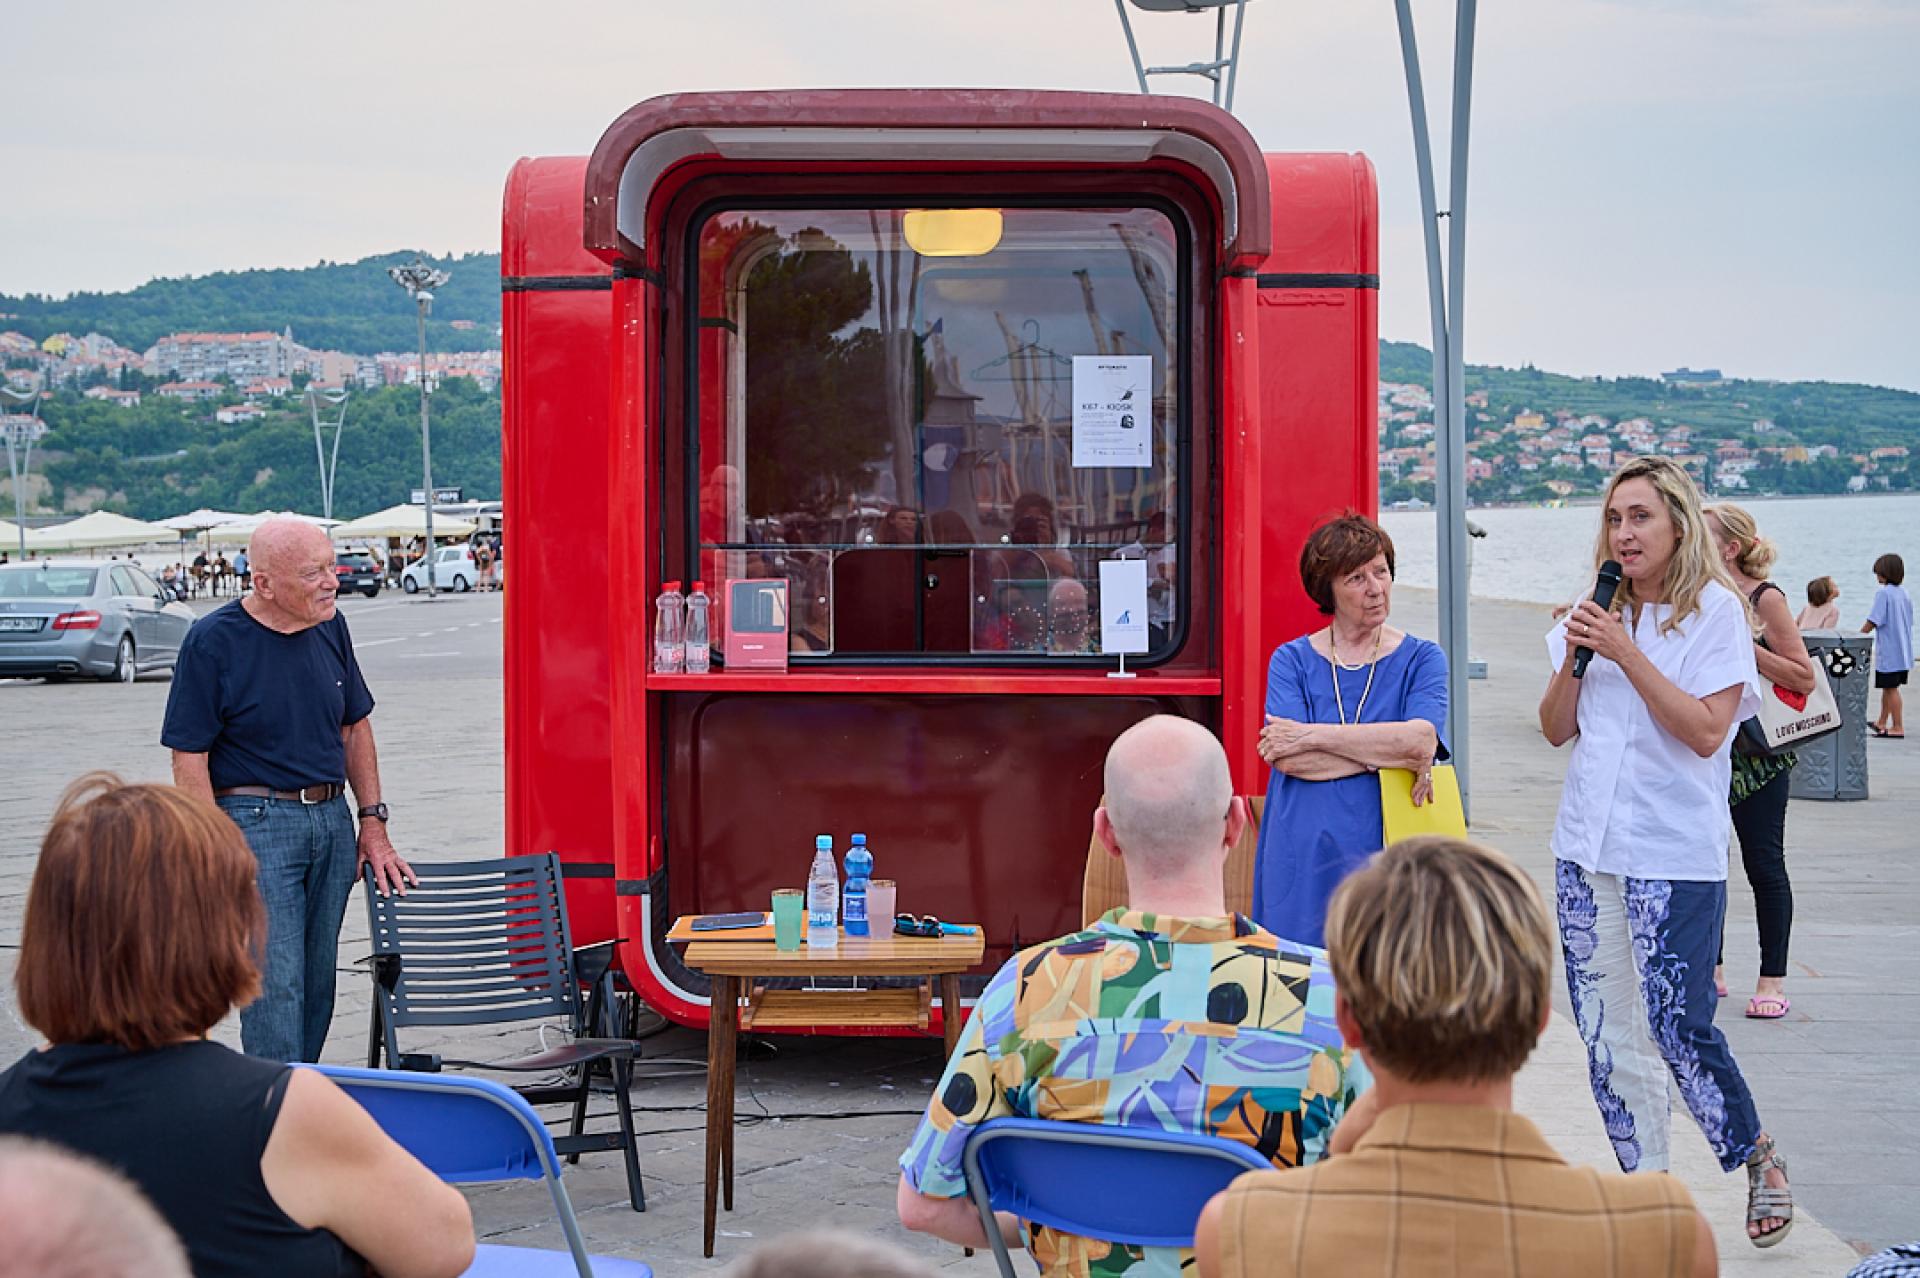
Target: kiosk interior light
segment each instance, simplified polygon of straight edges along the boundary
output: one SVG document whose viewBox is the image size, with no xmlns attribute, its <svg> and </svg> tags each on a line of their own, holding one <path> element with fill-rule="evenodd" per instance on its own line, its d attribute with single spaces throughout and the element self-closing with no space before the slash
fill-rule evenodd
<svg viewBox="0 0 1920 1278">
<path fill-rule="evenodd" d="M 931 257 L 957 257 L 980 256 L 992 251 L 1000 242 L 1003 232 L 1003 216 L 999 209 L 931 209 L 907 211 L 903 219 L 903 232 L 908 243 L 919 255 Z"/>
</svg>

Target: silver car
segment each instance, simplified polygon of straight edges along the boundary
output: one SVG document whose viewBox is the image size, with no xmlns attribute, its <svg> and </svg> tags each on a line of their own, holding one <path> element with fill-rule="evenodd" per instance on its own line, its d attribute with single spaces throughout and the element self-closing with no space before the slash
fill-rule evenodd
<svg viewBox="0 0 1920 1278">
<path fill-rule="evenodd" d="M 172 599 L 153 578 L 132 562 L 50 560 L 0 566 L 0 677 L 44 676 L 54 680 L 84 675 L 111 681 L 131 682 L 139 672 L 173 668 L 183 640 L 195 618 L 192 610 Z"/>
</svg>

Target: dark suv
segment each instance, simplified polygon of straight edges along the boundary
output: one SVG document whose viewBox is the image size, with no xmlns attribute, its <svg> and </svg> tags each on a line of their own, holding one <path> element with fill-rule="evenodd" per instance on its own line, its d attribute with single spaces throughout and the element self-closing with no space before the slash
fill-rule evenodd
<svg viewBox="0 0 1920 1278">
<path fill-rule="evenodd" d="M 338 551 L 335 568 L 340 592 L 360 591 L 370 598 L 377 596 L 382 584 L 380 570 L 369 551 Z"/>
</svg>

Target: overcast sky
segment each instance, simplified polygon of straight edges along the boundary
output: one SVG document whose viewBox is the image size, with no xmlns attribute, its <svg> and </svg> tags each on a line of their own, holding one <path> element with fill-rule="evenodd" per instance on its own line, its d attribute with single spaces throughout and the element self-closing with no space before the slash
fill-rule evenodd
<svg viewBox="0 0 1920 1278">
<path fill-rule="evenodd" d="M 11 7 L 0 52 L 0 292 L 125 289 L 155 276 L 355 258 L 398 248 L 496 249 L 502 179 L 518 155 L 584 153 L 626 106 L 659 93 L 698 89 L 945 85 L 1131 90 L 1131 68 L 1111 0 L 698 0 L 677 4 L 449 2 L 97 3 Z M 1912 0 L 1482 0 L 1473 118 L 1466 349 L 1469 360 L 1586 373 L 1651 373 L 1683 363 L 1744 376 L 1862 381 L 1920 389 L 1920 71 L 1920 4 Z M 1382 335 L 1429 341 L 1407 104 L 1389 0 L 1258 0 L 1249 9 L 1237 112 L 1267 150 L 1363 150 L 1379 169 L 1382 200 Z M 1136 22 L 1148 61 L 1187 61 L 1210 48 L 1210 19 L 1140 14 Z M 1445 114 L 1453 5 L 1415 0 L 1435 113 Z"/>
</svg>

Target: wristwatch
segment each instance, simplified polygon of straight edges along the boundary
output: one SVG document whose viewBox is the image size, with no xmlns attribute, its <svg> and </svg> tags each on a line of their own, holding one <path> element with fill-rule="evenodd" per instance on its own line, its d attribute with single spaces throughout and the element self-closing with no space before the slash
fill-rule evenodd
<svg viewBox="0 0 1920 1278">
<path fill-rule="evenodd" d="M 377 803 L 362 807 L 357 811 L 357 816 L 363 819 L 371 817 L 378 820 L 384 824 L 389 821 L 389 807 L 384 803 Z"/>
</svg>

